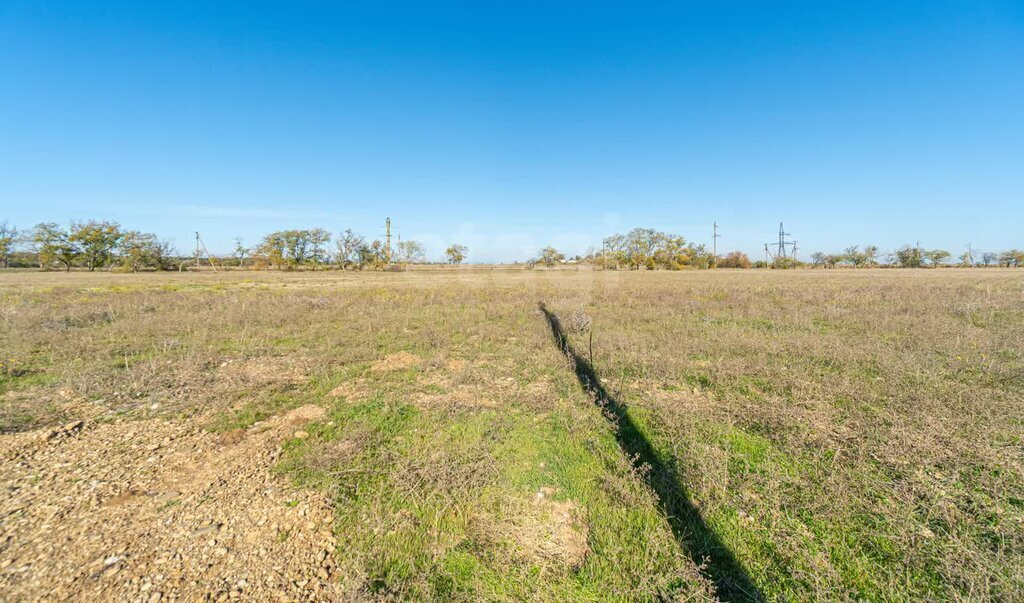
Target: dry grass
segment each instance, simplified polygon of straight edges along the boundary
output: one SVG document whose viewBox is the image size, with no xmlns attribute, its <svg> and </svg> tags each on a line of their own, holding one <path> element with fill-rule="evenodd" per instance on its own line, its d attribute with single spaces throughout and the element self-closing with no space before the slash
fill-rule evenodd
<svg viewBox="0 0 1024 603">
<path fill-rule="evenodd" d="M 287 443 L 282 468 L 300 483 L 328 490 L 335 501 L 343 585 L 352 598 L 397 599 L 518 600 L 707 598 L 712 588 L 700 570 L 701 542 L 677 542 L 652 493 L 622 452 L 603 414 L 591 405 L 536 310 L 538 300 L 580 327 L 569 338 L 585 356 L 593 333 L 595 368 L 706 521 L 767 599 L 1021 599 L 1024 593 L 1024 281 L 1019 272 L 998 270 L 647 273 L 485 272 L 463 271 L 394 274 L 320 274 L 0 275 L 0 350 L 0 431 L 24 431 L 87 416 L 103 422 L 156 416 L 196 422 L 226 434 L 288 408 L 320 403 L 328 416 L 301 428 L 309 435 Z M 551 492 L 551 505 L 534 502 L 536 492 Z"/>
</svg>

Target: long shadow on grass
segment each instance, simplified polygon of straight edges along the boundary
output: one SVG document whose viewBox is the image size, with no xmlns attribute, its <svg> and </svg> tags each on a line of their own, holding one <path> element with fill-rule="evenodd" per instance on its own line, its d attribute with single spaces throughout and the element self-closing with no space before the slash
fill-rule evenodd
<svg viewBox="0 0 1024 603">
<path fill-rule="evenodd" d="M 759 601 L 764 599 L 746 571 L 729 548 L 707 524 L 678 481 L 672 463 L 663 461 L 630 416 L 627 408 L 613 397 L 602 385 L 592 365 L 573 349 L 557 316 L 540 303 L 540 309 L 546 318 L 556 343 L 571 362 L 581 386 L 594 397 L 596 403 L 615 426 L 616 436 L 621 448 L 657 495 L 660 506 L 670 525 L 679 545 L 697 565 L 703 564 L 705 572 L 715 584 L 718 597 L 725 601 Z"/>
</svg>

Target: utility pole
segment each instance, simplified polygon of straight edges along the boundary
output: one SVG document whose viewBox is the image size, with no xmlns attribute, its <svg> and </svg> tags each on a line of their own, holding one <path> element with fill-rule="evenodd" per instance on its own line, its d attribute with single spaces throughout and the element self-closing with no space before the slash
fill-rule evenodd
<svg viewBox="0 0 1024 603">
<path fill-rule="evenodd" d="M 717 230 L 717 222 L 713 222 L 713 234 L 712 238 L 713 244 L 713 257 L 717 260 L 718 255 L 717 254 L 717 240 L 720 236 Z"/>
<path fill-rule="evenodd" d="M 212 258 L 211 254 L 202 241 L 198 231 L 195 232 L 196 245 L 195 254 L 196 269 L 200 267 L 201 250 L 206 254 L 209 263 L 214 272 L 218 272 L 218 269 Z"/>
<path fill-rule="evenodd" d="M 792 256 L 791 256 L 794 261 L 797 261 L 797 251 L 798 247 L 797 244 L 798 242 L 794 240 L 795 241 L 791 241 L 792 252 Z"/>
<path fill-rule="evenodd" d="M 974 264 L 973 256 L 973 252 L 971 243 L 967 243 L 968 257 L 968 261 L 971 266 L 975 265 Z"/>
<path fill-rule="evenodd" d="M 386 219 L 386 248 L 385 246 L 387 264 L 390 264 L 392 256 L 391 245 L 391 221 L 389 216 Z"/>
<path fill-rule="evenodd" d="M 766 267 L 770 267 L 771 265 L 770 257 L 769 244 L 765 243 L 764 247 L 765 255 L 765 259 Z"/>
</svg>

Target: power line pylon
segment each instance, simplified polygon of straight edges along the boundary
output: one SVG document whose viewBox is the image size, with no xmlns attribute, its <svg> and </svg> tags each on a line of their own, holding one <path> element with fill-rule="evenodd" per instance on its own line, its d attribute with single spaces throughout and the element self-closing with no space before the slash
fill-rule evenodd
<svg viewBox="0 0 1024 603">
<path fill-rule="evenodd" d="M 786 241 L 786 236 L 790 236 L 790 233 L 785 233 L 782 222 L 780 222 L 779 229 L 779 237 L 777 245 L 777 251 L 776 258 L 787 258 L 786 249 L 786 245 L 790 242 Z"/>
</svg>

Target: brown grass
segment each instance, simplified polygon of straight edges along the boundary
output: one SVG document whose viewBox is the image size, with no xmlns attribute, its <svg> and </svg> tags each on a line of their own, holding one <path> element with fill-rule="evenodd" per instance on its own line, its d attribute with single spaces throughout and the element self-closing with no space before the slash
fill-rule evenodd
<svg viewBox="0 0 1024 603">
<path fill-rule="evenodd" d="M 1012 270 L 617 273 L 459 271 L 390 274 L 309 273 L 149 274 L 0 274 L 0 346 L 5 356 L 0 387 L 0 432 L 26 431 L 89 417 L 101 422 L 153 417 L 197 422 L 232 438 L 238 430 L 284 410 L 319 403 L 329 414 L 302 427 L 309 435 L 287 445 L 283 468 L 309 487 L 326 488 L 336 502 L 337 530 L 352 597 L 573 600 L 602 596 L 633 600 L 706 597 L 711 586 L 690 558 L 700 556 L 700 541 L 678 546 L 650 491 L 621 452 L 603 417 L 588 402 L 535 310 L 538 300 L 569 321 L 575 313 L 591 320 L 570 338 L 584 352 L 593 333 L 595 371 L 629 413 L 714 531 L 768 599 L 1021 599 L 1024 590 L 1024 276 Z M 532 496 L 551 487 L 554 502 L 538 505 Z"/>
</svg>

